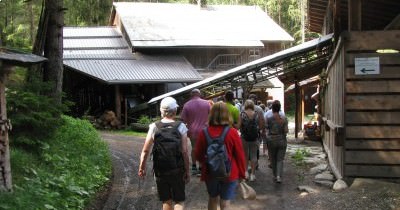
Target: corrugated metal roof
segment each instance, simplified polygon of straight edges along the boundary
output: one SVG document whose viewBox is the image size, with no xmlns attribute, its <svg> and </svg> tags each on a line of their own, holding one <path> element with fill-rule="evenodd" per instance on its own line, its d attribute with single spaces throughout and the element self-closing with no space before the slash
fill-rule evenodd
<svg viewBox="0 0 400 210">
<path fill-rule="evenodd" d="M 110 84 L 117 84 L 148 83 L 182 82 L 194 82 L 199 81 L 200 76 L 197 71 L 193 71 L 193 67 L 189 64 L 185 62 L 174 62 L 156 61 L 134 60 L 64 60 L 64 64 L 85 74 L 104 81 Z"/>
<path fill-rule="evenodd" d="M 89 27 L 64 27 L 64 64 L 73 69 L 94 78 L 110 84 L 155 83 L 176 82 L 195 82 L 203 79 L 200 75 L 183 56 L 148 56 L 137 53 L 133 54 L 130 49 L 127 43 L 123 38 L 120 32 L 114 27 L 101 27 L 97 28 Z M 82 32 L 82 36 L 78 35 Z"/>
<path fill-rule="evenodd" d="M 180 46 L 263 46 L 261 41 L 293 41 L 292 37 L 277 24 L 264 12 L 257 6 L 222 5 L 214 6 L 209 5 L 205 8 L 199 9 L 198 5 L 189 4 L 167 3 L 149 3 L 127 2 L 115 2 L 114 6 L 134 47 Z"/>
</svg>

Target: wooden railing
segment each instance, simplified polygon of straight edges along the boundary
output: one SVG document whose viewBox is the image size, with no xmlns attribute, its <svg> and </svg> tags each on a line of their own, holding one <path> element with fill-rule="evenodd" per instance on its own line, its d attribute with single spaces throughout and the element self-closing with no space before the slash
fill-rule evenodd
<svg viewBox="0 0 400 210">
<path fill-rule="evenodd" d="M 219 54 L 211 61 L 207 67 L 207 69 L 211 69 L 209 70 L 216 69 L 226 69 L 238 66 L 242 64 L 241 54 Z"/>
</svg>

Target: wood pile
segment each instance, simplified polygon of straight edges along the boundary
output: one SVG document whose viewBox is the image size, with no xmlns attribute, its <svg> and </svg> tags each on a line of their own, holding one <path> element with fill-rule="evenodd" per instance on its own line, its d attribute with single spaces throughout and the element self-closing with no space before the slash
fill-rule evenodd
<svg viewBox="0 0 400 210">
<path fill-rule="evenodd" d="M 93 124 L 95 128 L 100 129 L 120 129 L 121 127 L 121 123 L 119 119 L 117 118 L 116 114 L 112 111 L 107 110 L 98 118 L 92 117 L 90 116 L 86 118 Z"/>
</svg>

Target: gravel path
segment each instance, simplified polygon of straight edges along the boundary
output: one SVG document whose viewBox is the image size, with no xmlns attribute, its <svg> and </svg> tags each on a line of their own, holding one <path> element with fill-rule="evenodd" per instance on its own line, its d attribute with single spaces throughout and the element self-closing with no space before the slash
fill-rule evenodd
<svg viewBox="0 0 400 210">
<path fill-rule="evenodd" d="M 247 183 L 257 191 L 257 199 L 251 201 L 242 199 L 238 197 L 232 202 L 232 210 L 268 210 L 283 209 L 298 210 L 308 209 L 312 210 L 329 209 L 335 210 L 342 209 L 400 209 L 400 189 L 399 185 L 376 182 L 370 183 L 361 180 L 358 186 L 353 186 L 342 192 L 338 193 L 332 192 L 329 188 L 317 185 L 313 182 L 314 176 L 307 173 L 309 166 L 298 167 L 294 165 L 292 158 L 286 157 L 284 168 L 283 184 L 277 184 L 273 182 L 271 169 L 267 168 L 267 157 L 261 156 L 259 162 L 260 166 L 256 173 L 257 181 Z M 139 157 L 145 138 L 131 137 L 106 133 L 101 133 L 103 139 L 109 143 L 113 164 L 113 175 L 110 189 L 102 194 L 94 205 L 87 209 L 98 209 L 109 210 L 113 209 L 122 210 L 151 210 L 160 209 L 161 204 L 158 200 L 154 178 L 149 173 L 145 179 L 138 179 L 137 172 Z M 198 177 L 192 176 L 191 180 L 186 189 L 187 199 L 185 203 L 186 209 L 195 210 L 200 210 L 207 209 L 207 201 L 208 197 L 204 183 L 200 182 Z M 304 141 L 300 143 L 291 142 L 289 146 L 300 148 L 320 147 L 320 142 Z M 307 193 L 301 192 L 296 188 L 300 185 L 306 185 L 311 187 L 316 191 L 313 193 Z M 148 168 L 152 167 L 150 159 L 148 163 Z M 378 187 L 375 183 L 379 183 Z"/>
</svg>

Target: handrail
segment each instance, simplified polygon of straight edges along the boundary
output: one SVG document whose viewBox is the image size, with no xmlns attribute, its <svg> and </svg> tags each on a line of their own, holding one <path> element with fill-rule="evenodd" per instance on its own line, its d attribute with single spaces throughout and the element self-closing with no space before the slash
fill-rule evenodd
<svg viewBox="0 0 400 210">
<path fill-rule="evenodd" d="M 231 58 L 241 56 L 240 54 L 219 54 L 207 65 L 207 69 L 211 69 L 212 65 L 216 63 L 218 60 L 222 60 L 220 59 L 224 57 L 226 58 L 233 57 Z M 233 66 L 239 65 L 242 63 L 237 64 L 237 63 L 230 65 Z M 228 63 L 227 65 L 229 65 Z M 215 66 L 217 66 L 216 64 Z"/>
<path fill-rule="evenodd" d="M 329 121 L 326 117 L 322 117 L 322 118 L 326 125 L 328 125 L 330 129 L 335 130 L 337 130 L 343 128 L 345 127 L 343 125 L 339 125 L 330 120 Z"/>
<path fill-rule="evenodd" d="M 329 62 L 328 61 L 327 69 L 326 73 L 329 73 L 330 70 L 332 65 L 336 62 L 336 59 L 339 54 L 341 49 L 343 46 L 343 41 L 344 43 L 343 38 L 344 40 L 343 36 L 340 36 L 339 39 L 338 43 L 331 58 Z"/>
</svg>

